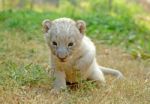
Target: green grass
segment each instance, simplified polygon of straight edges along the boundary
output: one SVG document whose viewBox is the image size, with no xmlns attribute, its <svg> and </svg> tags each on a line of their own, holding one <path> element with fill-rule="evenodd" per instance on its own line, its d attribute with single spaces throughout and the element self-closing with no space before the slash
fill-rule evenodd
<svg viewBox="0 0 150 104">
<path fill-rule="evenodd" d="M 107 7 L 107 6 L 103 7 L 102 3 L 105 1 L 101 2 L 97 2 L 100 4 L 93 3 L 91 7 L 89 7 L 83 11 L 81 7 L 77 8 L 71 7 L 71 5 L 66 3 L 66 7 L 62 6 L 56 10 L 54 12 L 53 8 L 51 11 L 43 12 L 37 12 L 30 10 L 20 10 L 22 11 L 14 10 L 9 10 L 1 12 L 0 13 L 0 20 L 1 24 L 0 26 L 2 29 L 1 31 L 6 29 L 10 31 L 15 30 L 22 32 L 29 36 L 26 37 L 30 39 L 34 38 L 35 34 L 38 38 L 41 33 L 42 29 L 41 27 L 41 23 L 44 19 L 48 18 L 52 20 L 57 18 L 64 17 L 69 17 L 75 19 L 75 20 L 80 19 L 86 21 L 87 25 L 87 33 L 90 37 L 95 38 L 102 42 L 112 45 L 117 45 L 127 50 L 136 57 L 137 53 L 141 54 L 142 58 L 148 58 L 150 57 L 149 52 L 150 54 L 150 44 L 149 46 L 150 37 L 149 32 L 150 34 L 150 27 L 147 22 L 150 22 L 142 19 L 141 18 L 145 18 L 150 15 L 148 15 L 138 8 L 142 8 L 136 4 L 130 3 L 132 4 L 126 5 L 125 6 L 124 2 L 114 2 L 114 7 L 110 12 Z M 99 7 L 95 7 L 96 4 Z"/>
</svg>

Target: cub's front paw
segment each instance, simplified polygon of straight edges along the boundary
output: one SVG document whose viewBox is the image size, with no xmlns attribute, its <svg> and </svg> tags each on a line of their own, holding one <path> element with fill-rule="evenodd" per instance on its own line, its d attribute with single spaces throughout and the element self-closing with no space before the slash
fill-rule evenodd
<svg viewBox="0 0 150 104">
<path fill-rule="evenodd" d="M 59 95 L 60 93 L 60 91 L 56 89 L 52 89 L 50 92 L 50 94 L 55 95 Z"/>
</svg>

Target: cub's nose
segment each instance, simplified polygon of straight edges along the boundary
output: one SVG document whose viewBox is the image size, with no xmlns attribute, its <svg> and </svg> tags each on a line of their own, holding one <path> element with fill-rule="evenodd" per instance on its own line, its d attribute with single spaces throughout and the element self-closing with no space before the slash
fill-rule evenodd
<svg viewBox="0 0 150 104">
<path fill-rule="evenodd" d="M 60 53 L 56 56 L 61 60 L 65 60 L 67 57 L 68 56 L 64 53 Z"/>
<path fill-rule="evenodd" d="M 63 53 L 59 54 L 56 56 L 60 59 L 66 59 L 67 57 L 67 55 L 65 54 L 61 54 Z"/>
</svg>

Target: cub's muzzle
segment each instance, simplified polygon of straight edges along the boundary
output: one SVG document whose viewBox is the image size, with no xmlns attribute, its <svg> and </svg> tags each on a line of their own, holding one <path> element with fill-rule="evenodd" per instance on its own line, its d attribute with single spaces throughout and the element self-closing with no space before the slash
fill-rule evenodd
<svg viewBox="0 0 150 104">
<path fill-rule="evenodd" d="M 63 61 L 67 58 L 68 54 L 68 53 L 67 49 L 63 47 L 59 47 L 57 50 L 57 57 L 62 61 Z"/>
</svg>

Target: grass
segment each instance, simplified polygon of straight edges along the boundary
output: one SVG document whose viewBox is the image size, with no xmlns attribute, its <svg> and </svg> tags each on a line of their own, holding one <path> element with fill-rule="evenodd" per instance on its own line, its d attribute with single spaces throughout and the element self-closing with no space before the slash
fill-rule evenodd
<svg viewBox="0 0 150 104">
<path fill-rule="evenodd" d="M 55 12 L 51 10 L 51 11 L 40 12 L 27 10 L 8 10 L 0 12 L 0 104 L 14 104 L 18 103 L 33 104 L 47 104 L 51 103 L 56 104 L 77 104 L 75 103 L 84 104 L 129 104 L 149 104 L 150 100 L 150 74 L 149 70 L 150 66 L 149 54 L 150 46 L 149 41 L 150 37 L 149 33 L 150 33 L 149 21 L 145 18 L 149 18 L 148 14 L 141 13 L 136 4 L 128 5 L 123 5 L 125 4 L 120 2 L 116 2 L 112 5 L 118 5 L 113 10 L 108 12 L 107 8 L 103 5 L 100 4 L 100 8 L 95 8 L 99 6 L 97 2 L 93 3 L 89 3 L 94 6 L 89 7 L 88 3 L 83 2 L 82 4 L 86 11 L 82 11 L 81 8 L 74 8 L 67 4 L 59 8 Z M 118 69 L 123 72 L 127 80 L 119 81 L 113 81 L 116 79 L 106 75 L 107 85 L 102 87 L 98 88 L 93 83 L 89 82 L 85 82 L 81 83 L 78 89 L 74 90 L 65 91 L 59 95 L 55 95 L 51 94 L 51 86 L 53 80 L 48 73 L 49 71 L 49 52 L 48 48 L 45 43 L 42 33 L 41 22 L 46 18 L 54 19 L 55 18 L 61 17 L 65 16 L 70 17 L 74 19 L 84 19 L 87 23 L 87 35 L 92 38 L 97 47 L 97 60 L 101 65 Z M 62 12 L 62 10 L 67 10 L 67 12 Z M 74 14 L 71 12 L 74 11 Z"/>
<path fill-rule="evenodd" d="M 4 41 L 0 43 L 4 48 L 0 55 L 0 65 L 1 69 L 0 76 L 0 103 L 9 103 L 13 104 L 20 103 L 30 103 L 41 104 L 52 103 L 56 104 L 60 103 L 65 104 L 77 104 L 75 103 L 83 104 L 87 104 L 94 103 L 92 104 L 103 103 L 108 104 L 112 103 L 117 104 L 123 103 L 132 104 L 148 104 L 149 102 L 150 91 L 149 72 L 150 63 L 146 60 L 135 60 L 131 56 L 120 49 L 115 47 L 111 47 L 101 44 L 97 41 L 94 42 L 97 46 L 97 58 L 99 63 L 104 66 L 107 66 L 119 69 L 123 72 L 127 79 L 123 81 L 119 81 L 111 82 L 115 79 L 109 76 L 106 77 L 107 83 L 105 87 L 96 88 L 94 84 L 88 83 L 81 83 L 80 87 L 76 90 L 72 90 L 65 92 L 61 93 L 60 95 L 56 96 L 50 93 L 51 89 L 52 80 L 49 76 L 46 69 L 48 68 L 48 50 L 44 42 L 44 38 L 42 42 L 35 38 L 32 40 L 25 39 L 24 34 L 20 36 L 20 32 L 15 31 L 13 36 L 11 32 L 2 32 L 0 33 L 3 37 Z M 43 38 L 42 34 L 39 38 Z"/>
<path fill-rule="evenodd" d="M 15 30 L 19 31 L 24 32 L 28 35 L 26 38 L 33 39 L 35 35 L 30 35 L 35 33 L 38 38 L 40 33 L 41 35 L 41 23 L 44 19 L 48 18 L 52 20 L 56 18 L 63 17 L 70 17 L 77 20 L 78 19 L 82 19 L 86 21 L 88 29 L 87 30 L 87 34 L 91 37 L 99 40 L 110 45 L 116 45 L 121 47 L 131 53 L 133 56 L 138 57 L 138 54 L 140 54 L 142 59 L 146 59 L 150 57 L 149 51 L 150 49 L 149 41 L 150 37 L 149 33 L 150 33 L 149 21 L 145 18 L 149 17 L 149 16 L 142 13 L 137 12 L 135 13 L 130 11 L 128 12 L 125 11 L 132 9 L 130 8 L 126 8 L 127 10 L 115 11 L 105 12 L 107 13 L 100 11 L 100 10 L 93 13 L 89 11 L 88 12 L 83 14 L 81 11 L 75 10 L 77 11 L 73 13 L 75 14 L 67 13 L 62 13 L 58 11 L 54 12 L 54 11 L 41 12 L 43 13 L 33 11 L 25 10 L 20 11 L 12 10 L 4 11 L 0 13 L 1 29 L 3 30 L 7 28 L 7 30 Z M 94 14 L 92 15 L 88 16 L 90 15 L 88 14 Z M 100 12 L 101 14 L 98 13 Z M 79 15 L 82 14 L 84 15 Z"/>
</svg>

